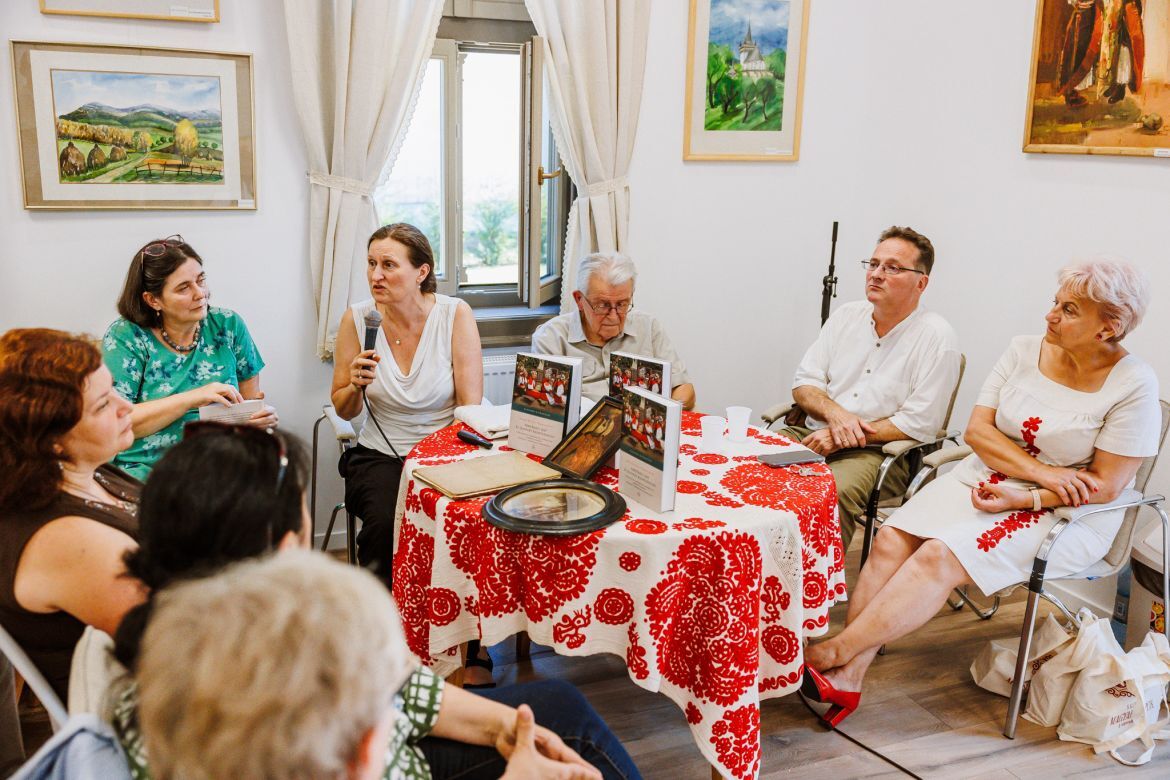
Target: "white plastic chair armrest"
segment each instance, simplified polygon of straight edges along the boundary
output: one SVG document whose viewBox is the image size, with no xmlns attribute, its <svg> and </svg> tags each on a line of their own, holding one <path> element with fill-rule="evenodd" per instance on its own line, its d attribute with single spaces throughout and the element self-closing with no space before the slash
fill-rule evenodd
<svg viewBox="0 0 1170 780">
<path fill-rule="evenodd" d="M 936 469 L 945 464 L 960 460 L 966 457 L 972 453 L 971 447 L 964 445 L 954 447 L 943 448 L 924 456 L 923 463 L 928 466 Z"/>
<path fill-rule="evenodd" d="M 1118 509 L 1126 509 L 1148 503 L 1155 503 L 1159 496 L 1152 496 L 1147 499 L 1139 492 L 1131 488 L 1125 490 L 1114 500 L 1105 504 L 1086 504 L 1078 507 L 1062 506 L 1054 509 L 1055 516 L 1059 518 L 1066 518 L 1071 522 L 1077 522 L 1089 516 Z"/>
<path fill-rule="evenodd" d="M 771 425 L 777 420 L 783 418 L 795 406 L 790 402 L 781 402 L 770 407 L 761 413 L 761 418 L 766 424 Z"/>
<path fill-rule="evenodd" d="M 357 437 L 352 424 L 338 415 L 331 403 L 324 406 L 322 410 L 333 428 L 336 439 L 340 441 L 355 441 Z"/>
<path fill-rule="evenodd" d="M 883 453 L 889 456 L 898 456 L 915 449 L 938 445 L 948 441 L 955 441 L 961 433 L 957 431 L 948 431 L 935 438 L 925 441 L 920 441 L 912 439 L 904 439 L 885 443 L 882 447 Z"/>
</svg>

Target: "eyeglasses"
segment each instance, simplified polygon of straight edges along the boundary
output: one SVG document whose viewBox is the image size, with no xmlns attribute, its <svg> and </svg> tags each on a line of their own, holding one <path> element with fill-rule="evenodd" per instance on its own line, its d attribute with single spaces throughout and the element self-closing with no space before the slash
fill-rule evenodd
<svg viewBox="0 0 1170 780">
<path fill-rule="evenodd" d="M 893 264 L 883 264 L 873 259 L 860 260 L 867 273 L 875 272 L 880 269 L 886 276 L 896 276 L 904 272 L 917 273 L 915 274 L 927 275 L 925 271 Z"/>
<path fill-rule="evenodd" d="M 607 302 L 603 302 L 595 304 L 589 301 L 586 297 L 582 296 L 582 300 L 586 303 L 595 314 L 599 314 L 603 317 L 608 316 L 611 312 L 615 311 L 620 315 L 624 315 L 634 307 L 632 301 L 622 301 L 615 304 Z"/>
<path fill-rule="evenodd" d="M 144 246 L 140 251 L 141 255 L 152 257 L 159 257 L 163 255 L 168 248 L 178 246 L 186 243 L 182 236 L 177 233 L 166 238 L 151 242 Z"/>
<path fill-rule="evenodd" d="M 283 440 L 270 429 L 261 429 L 250 426 L 209 421 L 193 421 L 184 425 L 184 439 L 200 435 L 208 435 L 229 434 L 238 435 L 258 441 L 262 440 L 266 442 L 264 446 L 269 447 L 275 445 L 278 461 L 277 475 L 274 492 L 279 493 L 288 467 L 289 461 Z"/>
</svg>

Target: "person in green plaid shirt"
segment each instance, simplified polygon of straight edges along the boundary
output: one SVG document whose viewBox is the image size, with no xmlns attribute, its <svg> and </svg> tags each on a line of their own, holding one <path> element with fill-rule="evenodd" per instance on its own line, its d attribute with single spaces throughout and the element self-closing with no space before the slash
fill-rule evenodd
<svg viewBox="0 0 1170 780">
<path fill-rule="evenodd" d="M 360 775 L 312 772 L 294 762 L 287 774 L 280 768 L 302 748 L 315 759 L 334 749 L 386 757 L 372 777 L 408 780 L 433 777 L 486 778 L 511 777 L 518 759 L 527 776 L 632 780 L 641 776 L 619 741 L 573 685 L 554 680 L 502 687 L 480 696 L 450 685 L 419 664 L 406 647 L 397 613 L 385 588 L 370 573 L 300 550 L 309 546 L 311 530 L 304 499 L 309 463 L 302 444 L 288 434 L 217 425 L 192 431 L 160 460 L 141 496 L 139 548 L 126 559 L 127 573 L 141 580 L 152 596 L 127 614 L 115 635 L 114 657 L 133 674 L 118 685 L 111 716 L 135 780 L 169 776 L 169 754 L 159 757 L 158 745 L 174 746 L 189 737 L 203 777 L 311 778 Z M 200 577 L 207 592 L 222 592 L 222 602 L 173 610 L 171 623 L 159 619 L 166 606 Z M 248 586 L 265 566 L 284 572 L 269 588 Z M 230 770 L 218 764 L 235 739 L 239 740 L 242 763 Z M 351 737 L 368 728 L 361 745 L 332 746 L 339 731 Z M 153 695 L 165 701 L 152 735 L 150 715 Z M 383 713 L 354 703 L 362 698 L 382 702 Z M 146 674 L 152 652 L 159 670 L 157 679 Z M 386 622 L 394 627 L 390 637 L 377 633 Z"/>
</svg>

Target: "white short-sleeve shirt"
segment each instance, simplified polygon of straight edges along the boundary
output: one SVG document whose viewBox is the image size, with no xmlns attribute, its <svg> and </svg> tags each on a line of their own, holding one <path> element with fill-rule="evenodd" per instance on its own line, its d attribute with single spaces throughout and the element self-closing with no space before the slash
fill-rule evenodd
<svg viewBox="0 0 1170 780">
<path fill-rule="evenodd" d="M 912 439 L 922 441 L 933 439 L 943 425 L 947 407 L 959 376 L 961 356 L 955 331 L 941 315 L 918 308 L 883 337 L 877 336 L 873 321 L 873 305 L 867 301 L 855 301 L 840 306 L 823 326 L 816 341 L 806 352 L 797 370 L 792 387 L 811 386 L 820 389 L 843 408 L 867 421 L 886 419 Z M 808 426 L 814 430 L 826 427 L 826 422 L 809 417 Z"/>
</svg>

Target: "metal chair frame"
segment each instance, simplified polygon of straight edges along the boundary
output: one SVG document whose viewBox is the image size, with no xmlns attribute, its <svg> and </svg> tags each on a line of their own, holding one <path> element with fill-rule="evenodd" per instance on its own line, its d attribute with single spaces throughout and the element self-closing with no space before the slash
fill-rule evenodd
<svg viewBox="0 0 1170 780">
<path fill-rule="evenodd" d="M 68 717 L 66 708 L 47 680 L 25 652 L 7 630 L 0 626 L 0 652 L 9 659 L 13 667 L 23 678 L 43 704 L 49 716 L 54 731 L 59 730 Z"/>
<path fill-rule="evenodd" d="M 312 527 L 316 529 L 316 513 L 318 458 L 318 449 L 321 425 L 326 419 L 330 422 L 339 447 L 339 456 L 357 442 L 357 435 L 353 426 L 350 422 L 339 417 L 331 404 L 327 404 L 322 407 L 322 414 L 314 423 L 312 439 L 312 462 L 310 484 L 310 513 L 312 520 Z M 356 547 L 356 516 L 347 510 L 343 501 L 336 504 L 332 510 L 322 543 L 322 552 L 327 549 L 338 513 L 344 510 L 346 515 L 346 534 L 347 556 L 349 564 L 357 564 Z"/>
</svg>

